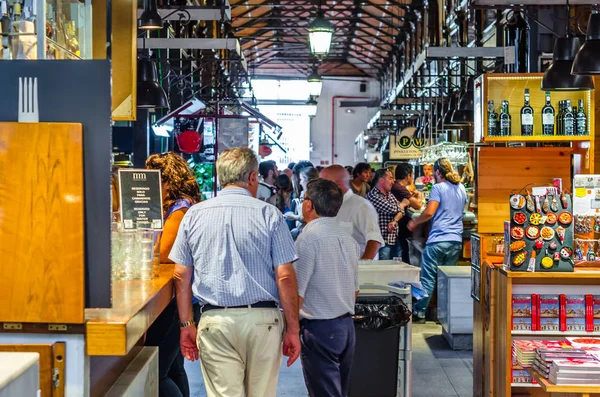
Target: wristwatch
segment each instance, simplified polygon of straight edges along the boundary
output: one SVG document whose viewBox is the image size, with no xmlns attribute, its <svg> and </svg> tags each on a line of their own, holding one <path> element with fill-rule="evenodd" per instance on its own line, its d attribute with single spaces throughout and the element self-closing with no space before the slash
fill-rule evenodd
<svg viewBox="0 0 600 397">
<path fill-rule="evenodd" d="M 184 328 L 193 325 L 195 325 L 195 323 L 193 319 L 191 319 L 184 322 L 180 322 L 180 328 Z"/>
</svg>

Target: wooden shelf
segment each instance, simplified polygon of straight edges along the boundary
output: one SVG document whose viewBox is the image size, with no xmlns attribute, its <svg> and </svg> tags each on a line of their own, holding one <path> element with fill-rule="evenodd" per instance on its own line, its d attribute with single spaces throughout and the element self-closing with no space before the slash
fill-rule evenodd
<svg viewBox="0 0 600 397">
<path fill-rule="evenodd" d="M 124 356 L 130 351 L 173 298 L 173 271 L 174 265 L 161 265 L 159 277 L 152 280 L 140 280 L 112 281 L 112 297 L 113 307 L 106 309 L 85 309 L 86 343 L 86 354 L 90 356 Z"/>
<path fill-rule="evenodd" d="M 574 272 L 515 272 L 499 267 L 500 273 L 509 278 L 514 279 L 521 279 L 554 280 L 590 279 L 598 279 L 600 284 L 600 268 L 575 268 Z"/>
<path fill-rule="evenodd" d="M 579 393 L 583 395 L 588 395 L 594 393 L 600 393 L 600 386 L 582 385 L 555 385 L 536 371 L 532 369 L 530 372 L 532 376 L 540 385 L 544 391 L 552 393 Z"/>
<path fill-rule="evenodd" d="M 514 330 L 510 332 L 514 336 L 554 336 L 558 337 L 577 336 L 600 336 L 600 332 L 573 331 L 534 331 L 518 330 Z"/>
<path fill-rule="evenodd" d="M 539 384 L 527 383 L 511 383 L 511 387 L 514 388 L 522 388 L 541 387 Z"/>
<path fill-rule="evenodd" d="M 535 135 L 533 136 L 498 136 L 484 137 L 483 142 L 491 143 L 498 142 L 562 142 L 585 141 L 589 141 L 593 139 L 590 135 L 580 136 L 549 136 Z"/>
</svg>

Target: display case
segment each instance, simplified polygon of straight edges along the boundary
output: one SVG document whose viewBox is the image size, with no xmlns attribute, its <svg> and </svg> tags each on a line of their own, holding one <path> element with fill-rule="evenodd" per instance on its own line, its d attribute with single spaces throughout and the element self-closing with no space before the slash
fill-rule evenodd
<svg viewBox="0 0 600 397">
<path fill-rule="evenodd" d="M 1 59 L 5 60 L 66 59 L 92 59 L 92 5 L 91 0 L 80 1 L 76 0 L 24 0 L 10 1 L 0 0 L 0 6 L 2 21 L 2 45 L 0 49 Z"/>
<path fill-rule="evenodd" d="M 594 107 L 595 91 L 556 91 L 548 92 L 552 110 L 545 109 L 546 113 L 542 114 L 547 102 L 547 92 L 540 90 L 543 73 L 533 73 L 531 74 L 485 74 L 475 80 L 475 108 L 474 131 L 475 142 L 564 142 L 587 141 L 593 140 L 595 128 L 595 112 Z M 570 100 L 571 112 L 573 108 L 582 106 L 585 122 L 581 122 L 581 131 L 577 131 L 577 112 L 575 112 L 572 119 L 568 116 L 565 129 L 560 128 L 561 117 L 559 104 Z M 501 119 L 504 112 L 502 108 L 504 100 L 508 102 L 507 110 L 510 117 L 509 128 L 505 128 Z M 524 109 L 526 100 L 526 90 L 528 90 L 529 104 L 528 109 Z M 493 115 L 494 111 L 496 115 L 495 123 Z M 494 101 L 492 106 L 489 101 Z M 522 124 L 528 124 L 527 128 Z"/>
</svg>

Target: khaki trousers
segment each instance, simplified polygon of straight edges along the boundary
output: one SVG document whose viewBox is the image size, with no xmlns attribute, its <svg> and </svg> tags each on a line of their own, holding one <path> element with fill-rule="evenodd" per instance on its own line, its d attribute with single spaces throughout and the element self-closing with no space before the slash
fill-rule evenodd
<svg viewBox="0 0 600 397">
<path fill-rule="evenodd" d="M 233 309 L 210 310 L 202 314 L 198 328 L 197 341 L 207 397 L 276 397 L 278 377 L 282 359 L 282 340 L 284 329 L 284 320 L 280 310 L 275 308 L 243 308 Z"/>
</svg>

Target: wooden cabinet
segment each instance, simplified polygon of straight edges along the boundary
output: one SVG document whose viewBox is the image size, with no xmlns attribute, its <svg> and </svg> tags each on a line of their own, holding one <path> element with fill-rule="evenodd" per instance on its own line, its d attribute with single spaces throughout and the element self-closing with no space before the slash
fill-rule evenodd
<svg viewBox="0 0 600 397">
<path fill-rule="evenodd" d="M 59 342 L 52 344 L 10 344 L 0 345 L 0 352 L 14 352 L 39 353 L 39 383 L 42 397 L 65 397 L 65 370 L 66 354 L 65 343 Z"/>
</svg>

